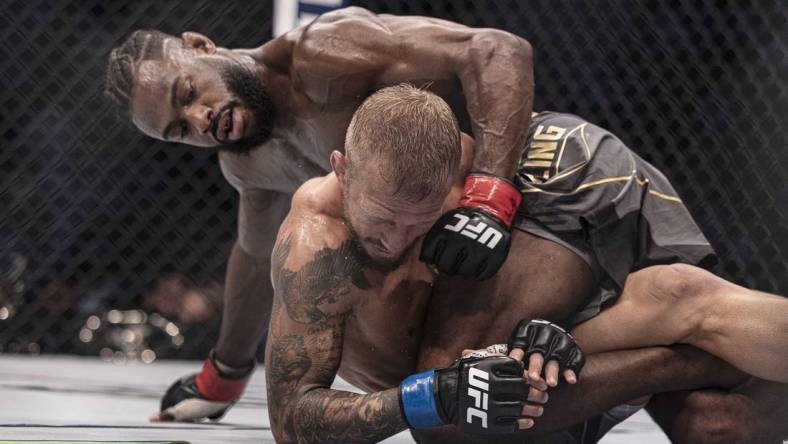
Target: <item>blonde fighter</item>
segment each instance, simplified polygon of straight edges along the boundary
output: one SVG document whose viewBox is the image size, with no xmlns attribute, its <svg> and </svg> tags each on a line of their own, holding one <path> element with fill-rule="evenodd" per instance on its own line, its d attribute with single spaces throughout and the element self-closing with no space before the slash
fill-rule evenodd
<svg viewBox="0 0 788 444">
<path fill-rule="evenodd" d="M 308 182 L 294 196 L 291 211 L 280 230 L 273 260 L 275 299 L 267 355 L 270 410 L 273 434 L 281 441 L 377 441 L 417 423 L 434 425 L 435 418 L 456 420 L 455 412 L 448 412 L 443 397 L 433 412 L 403 401 L 414 386 L 408 383 L 396 389 L 398 382 L 419 368 L 438 367 L 434 375 L 423 378 L 417 387 L 436 387 L 445 369 L 462 348 L 506 340 L 517 319 L 530 309 L 517 304 L 544 289 L 542 308 L 530 308 L 532 316 L 550 312 L 565 319 L 576 313 L 588 315 L 599 300 L 593 296 L 591 267 L 561 239 L 551 241 L 532 235 L 524 226 L 516 234 L 508 261 L 492 281 L 471 284 L 457 279 L 435 283 L 435 276 L 416 256 L 422 237 L 446 209 L 456 205 L 458 188 L 471 157 L 470 138 L 464 137 L 463 168 L 459 168 L 459 132 L 448 107 L 434 95 L 405 86 L 384 89 L 365 101 L 355 114 L 346 138 L 347 157 L 335 151 L 330 158 L 334 173 Z M 595 408 L 655 392 L 701 387 L 715 379 L 709 374 L 719 361 L 699 372 L 674 371 L 671 378 L 656 384 L 648 379 L 658 377 L 654 371 L 638 383 L 615 385 L 616 379 L 632 379 L 633 366 L 640 366 L 640 374 L 656 366 L 670 367 L 670 359 L 660 350 L 598 355 L 597 362 L 613 368 L 593 370 L 594 381 L 605 400 L 594 399 Z M 785 357 L 756 354 L 744 359 L 734 351 L 786 343 L 788 337 L 756 331 L 753 335 L 737 336 L 735 332 L 758 319 L 737 317 L 717 325 L 725 334 L 726 341 L 694 341 L 704 335 L 686 337 L 688 341 L 762 376 L 771 377 L 767 366 L 779 365 Z M 584 140 L 579 133 L 567 149 L 589 154 L 585 174 L 595 175 L 606 156 L 626 153 L 606 131 L 589 128 Z M 692 269 L 687 278 L 691 283 L 708 273 L 696 267 L 672 265 L 642 269 L 637 280 L 649 281 L 652 291 L 660 293 L 677 290 L 658 278 L 662 270 Z M 546 113 L 536 117 L 531 136 L 544 128 L 587 125 L 574 116 Z M 336 373 L 371 393 L 364 395 L 339 392 L 329 388 Z M 538 416 L 528 405 L 527 390 L 515 401 L 522 409 L 517 423 L 520 429 L 530 427 L 528 416 Z M 417 430 L 415 434 L 429 440 L 458 442 L 452 430 Z M 656 186 L 669 186 L 653 167 L 635 162 Z M 695 239 L 684 257 L 702 259 L 703 237 Z M 641 214 L 653 223 L 667 211 L 653 213 L 646 202 Z M 685 208 L 679 206 L 667 215 L 682 224 Z M 772 303 L 749 300 L 754 314 Z M 558 429 L 583 418 L 568 418 L 553 423 Z M 660 338 L 682 338 L 681 332 L 660 331 Z M 546 180 L 541 187 L 554 198 L 559 194 Z M 671 313 L 669 304 L 654 306 L 666 315 Z M 650 230 L 657 240 L 665 240 L 665 232 Z M 690 326 L 703 332 L 707 326 L 699 322 Z M 578 209 L 583 198 L 576 195 L 573 208 Z M 505 362 L 505 374 L 518 367 Z M 581 340 L 594 350 L 593 338 Z M 539 216 L 534 207 L 525 216 Z M 784 311 L 788 300 L 775 307 Z M 672 189 L 653 190 L 663 194 Z"/>
</svg>

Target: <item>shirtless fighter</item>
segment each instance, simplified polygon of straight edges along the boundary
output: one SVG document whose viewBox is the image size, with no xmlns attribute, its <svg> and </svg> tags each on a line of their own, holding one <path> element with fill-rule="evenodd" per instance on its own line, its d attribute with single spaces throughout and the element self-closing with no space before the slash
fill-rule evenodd
<svg viewBox="0 0 788 444">
<path fill-rule="evenodd" d="M 676 352 L 659 349 L 612 351 L 684 343 L 698 347 L 757 377 L 788 383 L 788 299 L 744 289 L 689 264 L 647 266 L 661 260 L 697 262 L 712 251 L 662 174 L 630 152 L 613 135 L 572 115 L 545 113 L 534 116 L 517 182 L 536 197 L 519 209 L 511 252 L 501 271 L 490 281 L 470 282 L 456 277 L 435 283 L 436 274 L 418 258 L 421 240 L 437 219 L 434 230 L 456 230 L 487 246 L 500 238 L 462 215 L 440 216 L 457 205 L 473 154 L 469 137 L 463 136 L 461 163 L 460 131 L 449 107 L 435 95 L 406 85 L 381 89 L 361 104 L 348 127 L 344 154 L 331 153 L 332 174 L 306 182 L 294 195 L 291 210 L 280 229 L 272 258 L 275 295 L 266 353 L 269 411 L 274 436 L 281 442 L 375 442 L 410 427 L 419 440 L 461 442 L 472 437 L 434 428 L 449 423 L 468 433 L 508 432 L 507 438 L 522 439 L 514 430 L 529 428 L 542 411 L 525 401 L 531 394 L 523 375 L 522 355 L 470 358 L 451 364 L 462 348 L 535 339 L 528 334 L 508 335 L 520 317 L 542 316 L 582 323 L 574 329 L 577 342 L 592 354 L 579 384 L 559 392 L 560 406 L 541 433 L 567 426 L 621 402 L 657 392 L 720 384 L 715 378 L 720 361 L 704 368 L 702 377 Z M 363 395 L 329 389 L 336 374 L 370 393 Z M 559 369 L 554 362 L 544 370 L 549 384 L 555 386 Z M 530 355 L 528 373 L 542 373 L 539 354 Z M 529 163 L 549 156 L 557 156 L 549 165 Z M 582 434 L 573 438 L 593 441 L 598 436 Z M 552 154 L 547 142 L 557 143 Z M 426 368 L 438 368 L 407 376 Z"/>
<path fill-rule="evenodd" d="M 448 271 L 481 278 L 489 277 L 507 256 L 510 220 L 505 219 L 520 202 L 520 193 L 500 177 L 512 177 L 529 124 L 533 95 L 531 45 L 515 35 L 492 29 L 475 29 L 433 18 L 376 15 L 359 7 L 336 10 L 255 49 L 222 49 L 204 35 L 188 32 L 180 38 L 153 31 L 138 31 L 110 55 L 106 90 L 143 133 L 158 139 L 220 149 L 220 164 L 227 181 L 240 192 L 238 236 L 228 261 L 222 324 L 218 343 L 199 375 L 178 380 L 162 401 L 162 419 L 191 420 L 207 417 L 218 419 L 241 394 L 253 369 L 253 357 L 269 316 L 272 298 L 269 276 L 271 251 L 278 227 L 288 210 L 292 193 L 307 179 L 329 173 L 329 152 L 343 145 L 345 130 L 356 107 L 368 95 L 381 87 L 407 81 L 427 87 L 450 103 L 465 130 L 475 136 L 479 152 L 472 170 L 486 175 L 469 178 L 463 206 L 454 212 L 483 221 L 500 232 L 503 238 L 493 250 L 479 246 L 464 267 Z M 459 233 L 436 232 L 444 248 L 443 262 L 458 252 Z M 436 262 L 426 254 L 423 260 Z"/>
</svg>

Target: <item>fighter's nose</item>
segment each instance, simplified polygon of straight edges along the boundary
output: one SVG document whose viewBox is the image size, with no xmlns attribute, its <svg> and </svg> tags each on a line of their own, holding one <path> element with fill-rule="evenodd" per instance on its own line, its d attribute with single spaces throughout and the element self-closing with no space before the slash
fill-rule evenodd
<svg viewBox="0 0 788 444">
<path fill-rule="evenodd" d="M 212 118 L 213 113 L 211 108 L 207 106 L 199 104 L 195 104 L 185 108 L 185 115 L 187 120 L 195 129 L 201 133 L 205 133 L 211 130 Z"/>
<path fill-rule="evenodd" d="M 403 236 L 401 237 L 385 237 L 381 240 L 381 244 L 385 250 L 392 254 L 396 254 L 403 251 L 407 245 L 407 238 Z"/>
</svg>

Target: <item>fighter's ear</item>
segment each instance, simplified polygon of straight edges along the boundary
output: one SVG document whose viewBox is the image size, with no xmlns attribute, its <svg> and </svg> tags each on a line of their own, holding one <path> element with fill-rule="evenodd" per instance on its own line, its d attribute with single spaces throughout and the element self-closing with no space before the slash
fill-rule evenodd
<svg viewBox="0 0 788 444">
<path fill-rule="evenodd" d="M 333 150 L 330 156 L 330 163 L 333 171 L 336 175 L 340 183 L 340 184 L 344 186 L 346 178 L 347 162 L 347 157 L 339 151 Z"/>
<path fill-rule="evenodd" d="M 195 32 L 184 32 L 181 37 L 185 48 L 193 49 L 206 54 L 211 54 L 215 52 L 216 46 L 212 40 L 205 35 Z"/>
<path fill-rule="evenodd" d="M 461 152 L 462 150 L 461 158 L 459 180 L 464 184 L 466 176 L 470 173 L 474 159 L 475 149 L 474 151 L 475 140 L 469 135 L 461 131 Z"/>
</svg>

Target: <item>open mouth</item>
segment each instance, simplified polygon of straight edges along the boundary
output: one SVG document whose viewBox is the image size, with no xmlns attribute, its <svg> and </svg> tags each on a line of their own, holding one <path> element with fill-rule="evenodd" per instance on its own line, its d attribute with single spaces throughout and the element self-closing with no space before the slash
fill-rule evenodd
<svg viewBox="0 0 788 444">
<path fill-rule="evenodd" d="M 218 139 L 223 142 L 229 140 L 231 132 L 233 128 L 233 108 L 229 108 L 219 117 L 217 127 L 216 134 Z"/>
<path fill-rule="evenodd" d="M 223 143 L 230 141 L 235 141 L 241 138 L 243 130 L 243 122 L 240 114 L 236 112 L 235 106 L 226 106 L 220 113 L 215 121 L 213 133 L 215 138 L 218 142 Z"/>
</svg>

